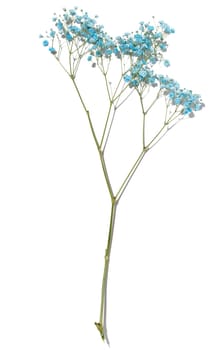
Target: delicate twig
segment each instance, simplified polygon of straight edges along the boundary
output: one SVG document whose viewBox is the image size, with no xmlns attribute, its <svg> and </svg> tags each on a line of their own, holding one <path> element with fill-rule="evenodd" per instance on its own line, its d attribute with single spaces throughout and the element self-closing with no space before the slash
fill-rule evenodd
<svg viewBox="0 0 210 350">
<path fill-rule="evenodd" d="M 158 100 L 159 99 L 160 91 L 161 90 L 159 90 L 156 96 L 156 97 L 150 105 L 145 112 L 146 115 L 149 111 L 154 105 Z"/>
<path fill-rule="evenodd" d="M 116 107 L 117 109 L 133 94 L 133 93 L 135 90 L 136 89 L 132 89 L 130 93 L 120 102 L 122 103 L 118 103 L 118 101 Z M 119 97 L 120 99 L 120 96 Z M 119 99 L 118 100 L 119 102 Z"/>
<path fill-rule="evenodd" d="M 125 190 L 128 185 L 128 184 L 133 176 L 139 165 L 143 159 L 145 155 L 148 150 L 146 147 L 140 154 L 134 164 L 130 170 L 128 174 L 124 180 L 117 193 L 115 197 L 118 201 L 118 203 L 120 199 Z"/>
<path fill-rule="evenodd" d="M 145 121 L 146 113 L 144 109 L 143 101 L 141 93 L 137 90 L 139 89 L 135 90 L 137 91 L 140 99 L 140 103 L 143 117 L 142 130 L 142 137 L 143 149 L 145 149 Z"/>
<path fill-rule="evenodd" d="M 116 111 L 116 107 L 114 107 L 114 112 L 113 110 L 112 117 L 110 123 L 109 128 L 107 132 L 107 134 L 104 144 L 104 146 L 101 146 L 104 152 L 108 141 L 108 139 L 110 134 L 114 119 Z"/>
<path fill-rule="evenodd" d="M 90 116 L 90 114 L 87 108 L 86 109 L 86 105 L 80 93 L 79 89 L 75 80 L 75 78 L 71 77 L 73 84 L 76 90 L 82 105 L 85 111 L 88 118 L 89 123 L 93 137 L 98 150 L 100 149 L 98 140 L 96 135 L 95 132 Z"/>
</svg>

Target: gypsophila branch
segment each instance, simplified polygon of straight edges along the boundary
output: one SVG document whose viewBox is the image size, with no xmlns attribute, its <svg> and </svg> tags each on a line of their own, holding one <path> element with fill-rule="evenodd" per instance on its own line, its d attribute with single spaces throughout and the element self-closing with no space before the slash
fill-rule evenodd
<svg viewBox="0 0 210 350">
<path fill-rule="evenodd" d="M 44 36 L 40 35 L 43 44 L 55 58 L 62 68 L 68 75 L 72 82 L 88 121 L 89 125 L 99 156 L 102 170 L 111 202 L 111 211 L 107 244 L 105 250 L 104 267 L 101 290 L 101 297 L 99 319 L 95 324 L 103 340 L 109 343 L 107 332 L 107 319 L 106 315 L 107 305 L 107 295 L 108 275 L 117 205 L 147 152 L 153 148 L 164 136 L 171 129 L 183 119 L 192 118 L 196 112 L 201 110 L 204 106 L 200 95 L 193 94 L 191 90 L 180 87 L 179 83 L 167 75 L 157 74 L 154 68 L 157 63 L 167 68 L 171 63 L 164 56 L 168 48 L 167 37 L 175 32 L 173 28 L 163 21 L 156 22 L 153 17 L 153 22 L 140 22 L 137 31 L 130 33 L 125 33 L 113 39 L 97 21 L 97 16 L 91 18 L 88 13 L 76 7 L 67 11 L 65 7 L 61 15 L 54 14 L 52 19 L 53 27 Z M 139 97 L 138 101 L 140 106 L 142 122 L 142 131 L 139 132 L 142 148 L 136 160 L 115 193 L 112 185 L 105 159 L 105 150 L 108 143 L 114 119 L 120 107 L 127 103 L 134 91 L 137 91 Z M 102 138 L 98 140 L 91 117 L 90 112 L 77 84 L 77 75 L 84 59 L 89 63 L 89 69 L 98 69 L 102 74 L 105 85 L 105 97 L 99 95 L 97 84 L 92 84 L 91 89 L 95 88 L 95 96 L 103 98 L 101 103 L 104 109 L 103 101 L 107 103 L 108 98 L 107 114 L 102 129 Z M 150 141 L 146 142 L 146 135 L 149 135 L 147 119 L 149 112 L 158 105 L 155 105 L 161 98 L 165 98 L 165 112 L 162 113 L 164 121 L 160 122 L 159 131 L 152 137 Z M 110 79 L 110 67 L 114 67 L 113 72 L 119 74 L 114 80 Z M 153 101 L 147 106 L 147 96 L 152 91 Z M 69 56 L 64 60 L 65 52 Z M 134 107 L 132 113 L 137 112 Z M 118 64 L 118 70 L 114 69 Z M 139 146 L 139 140 L 135 143 Z"/>
</svg>

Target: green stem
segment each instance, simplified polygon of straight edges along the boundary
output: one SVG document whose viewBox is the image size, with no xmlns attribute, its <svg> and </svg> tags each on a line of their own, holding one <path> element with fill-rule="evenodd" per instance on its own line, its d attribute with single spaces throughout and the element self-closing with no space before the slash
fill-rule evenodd
<svg viewBox="0 0 210 350">
<path fill-rule="evenodd" d="M 106 120 L 102 136 L 100 144 L 101 149 L 102 148 L 103 140 L 104 142 L 105 134 L 107 129 L 108 123 L 109 120 L 112 107 L 112 101 L 111 101 L 109 106 L 109 110 L 108 111 Z"/>
<path fill-rule="evenodd" d="M 99 322 L 95 322 L 95 324 L 100 333 L 101 336 L 104 341 L 105 339 L 109 345 L 109 341 L 108 339 L 106 322 L 107 306 L 107 288 L 108 278 L 109 266 L 111 251 L 113 237 L 114 229 L 114 224 L 115 222 L 117 202 L 115 198 L 112 198 L 112 202 L 110 219 L 109 232 L 107 244 L 105 252 L 105 257 L 103 277 L 102 283 L 101 296 L 101 302 L 100 311 Z"/>
<path fill-rule="evenodd" d="M 156 97 L 152 103 L 150 105 L 145 112 L 146 115 L 149 111 L 158 100 L 160 94 L 160 90 L 159 90 Z"/>
<path fill-rule="evenodd" d="M 144 108 L 142 97 L 140 93 L 139 94 L 140 102 L 143 116 L 143 120 L 142 133 L 143 133 L 142 135 L 143 145 L 143 149 L 145 149 L 145 120 L 146 114 Z"/>
<path fill-rule="evenodd" d="M 147 148 L 146 148 L 142 150 L 142 151 L 135 162 L 125 179 L 119 189 L 115 197 L 117 201 L 119 201 L 122 195 L 131 179 L 138 167 L 145 155 L 148 150 Z"/>
<path fill-rule="evenodd" d="M 152 148 L 154 145 L 151 144 L 161 135 L 161 134 L 166 128 L 168 124 L 166 123 L 164 123 L 164 124 L 158 132 L 153 138 L 147 145 L 147 148 L 148 150 Z"/>
<path fill-rule="evenodd" d="M 76 83 L 75 78 L 71 76 L 72 81 L 74 86 L 76 90 L 82 105 L 85 111 L 88 118 L 89 123 L 93 137 L 96 144 L 98 151 L 100 147 L 99 148 L 99 143 L 95 133 L 93 125 L 91 120 L 89 111 L 88 111 L 81 95 L 78 87 Z"/>
<path fill-rule="evenodd" d="M 107 186 L 111 199 L 115 198 L 114 197 L 113 189 L 112 188 L 109 177 L 107 170 L 105 161 L 103 151 L 102 151 L 99 149 L 98 148 L 101 163 L 103 172 Z"/>
<path fill-rule="evenodd" d="M 90 115 L 89 111 L 87 109 L 83 99 L 81 95 L 78 87 L 73 77 L 71 77 L 72 80 L 82 105 L 87 115 L 91 131 L 99 154 L 100 159 L 103 172 L 105 178 L 109 193 L 111 198 L 115 197 L 114 196 L 107 169 L 104 157 L 104 154 L 99 143 L 93 126 Z"/>
</svg>

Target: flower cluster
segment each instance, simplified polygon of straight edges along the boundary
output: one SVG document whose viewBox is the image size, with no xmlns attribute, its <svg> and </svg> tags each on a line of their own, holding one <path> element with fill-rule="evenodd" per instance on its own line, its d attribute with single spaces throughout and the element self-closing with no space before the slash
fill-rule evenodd
<svg viewBox="0 0 210 350">
<path fill-rule="evenodd" d="M 129 84 L 129 88 L 138 87 L 142 83 L 155 87 L 159 86 L 160 91 L 167 97 L 168 101 L 173 105 L 181 108 L 181 114 L 186 115 L 194 116 L 193 112 L 201 110 L 205 106 L 202 101 L 201 96 L 197 94 L 193 94 L 191 90 L 184 89 L 180 88 L 179 83 L 172 79 L 167 76 L 160 75 L 154 74 L 154 71 L 145 66 L 139 62 L 133 67 L 132 67 L 130 75 L 124 75 L 124 81 Z"/>
<path fill-rule="evenodd" d="M 179 83 L 172 79 L 166 76 L 160 75 L 159 75 L 155 77 L 159 81 L 160 87 L 160 88 L 167 97 L 169 101 L 171 101 L 172 105 L 178 106 L 182 106 L 182 111 L 180 112 L 184 115 L 188 115 L 193 116 L 193 112 L 195 111 L 199 111 L 200 110 L 205 106 L 201 99 L 201 96 L 197 94 L 193 94 L 191 90 L 183 89 L 181 89 Z"/>
<path fill-rule="evenodd" d="M 97 24 L 96 17 L 91 19 L 85 11 L 85 13 L 81 10 L 79 15 L 76 7 L 70 10 L 63 9 L 63 15 L 61 16 L 54 15 L 52 19 L 55 28 L 50 30 L 43 42 L 43 46 L 49 46 L 49 51 L 54 54 L 57 53 L 55 49 L 52 51 L 54 43 L 54 39 L 57 38 L 60 42 L 73 43 L 79 40 L 79 44 L 88 48 L 84 51 L 85 55 L 88 52 L 97 57 L 101 57 L 103 55 L 109 55 L 112 50 L 114 46 L 114 42 L 112 40 L 104 31 L 102 26 Z M 43 38 L 42 34 L 40 37 Z"/>
<path fill-rule="evenodd" d="M 129 74 L 125 74 L 124 77 L 123 76 L 125 82 L 128 83 L 130 88 L 136 87 L 136 88 L 142 83 L 150 85 L 154 87 L 157 86 L 156 79 L 157 79 L 156 76 L 151 68 L 142 61 L 140 61 L 138 60 L 131 68 Z"/>
<path fill-rule="evenodd" d="M 167 36 L 176 31 L 163 21 L 159 21 L 155 26 L 150 23 L 140 22 L 138 30 L 134 33 L 127 33 L 114 39 L 105 32 L 102 25 L 97 24 L 97 16 L 90 18 L 87 12 L 80 11 L 76 8 L 68 10 L 63 9 L 63 14 L 58 17 L 55 13 L 52 19 L 54 28 L 47 32 L 46 36 L 40 35 L 43 40 L 43 46 L 48 47 L 52 55 L 58 55 L 57 49 L 55 46 L 56 38 L 60 49 L 66 44 L 69 48 L 69 55 L 77 52 L 77 57 L 80 61 L 83 56 L 87 56 L 87 60 L 92 63 L 92 67 L 95 67 L 99 59 L 106 59 L 111 60 L 112 56 L 122 61 L 127 58 L 130 63 L 128 68 L 126 68 L 122 74 L 124 81 L 131 88 L 137 88 L 143 84 L 151 85 L 153 87 L 159 86 L 160 90 L 166 95 L 171 104 L 176 106 L 180 105 L 182 108 L 182 114 L 187 115 L 192 115 L 193 111 L 198 111 L 204 106 L 199 95 L 193 94 L 192 91 L 180 88 L 178 83 L 166 76 L 155 74 L 152 68 L 158 62 L 163 62 L 165 67 L 170 67 L 170 62 L 162 56 L 167 50 L 168 45 L 166 41 Z M 74 61 L 77 58 L 73 57 Z"/>
<path fill-rule="evenodd" d="M 119 48 L 121 54 L 130 56 L 135 57 L 142 61 L 148 61 L 154 65 L 158 60 L 162 59 L 162 52 L 166 51 L 168 46 L 166 40 L 165 42 L 165 37 L 170 34 L 176 32 L 171 28 L 164 22 L 160 21 L 156 27 L 149 24 L 151 23 L 140 22 L 139 30 L 135 34 L 131 33 L 125 33 L 122 37 L 118 36 L 116 39 L 116 44 Z"/>
<path fill-rule="evenodd" d="M 53 47 L 55 36 L 61 41 L 69 43 L 79 39 L 81 44 L 86 44 L 87 49 L 84 53 L 89 53 L 88 60 L 91 60 L 92 56 L 99 57 L 104 57 L 109 58 L 113 55 L 120 59 L 123 56 L 130 56 L 135 57 L 139 60 L 149 62 L 153 64 L 162 59 L 162 52 L 167 51 L 167 43 L 164 38 L 169 34 L 174 33 L 174 29 L 170 28 L 165 22 L 160 21 L 156 27 L 148 23 L 140 22 L 139 30 L 134 33 L 126 33 L 122 36 L 117 36 L 116 39 L 111 38 L 104 30 L 103 26 L 97 24 L 97 16 L 90 18 L 86 12 L 80 11 L 76 8 L 69 10 L 63 9 L 63 13 L 60 17 L 55 14 L 52 19 L 55 28 L 49 31 L 43 41 L 43 46 L 49 46 L 49 51 L 55 55 L 57 50 Z M 43 38 L 42 34 L 40 37 Z"/>
</svg>

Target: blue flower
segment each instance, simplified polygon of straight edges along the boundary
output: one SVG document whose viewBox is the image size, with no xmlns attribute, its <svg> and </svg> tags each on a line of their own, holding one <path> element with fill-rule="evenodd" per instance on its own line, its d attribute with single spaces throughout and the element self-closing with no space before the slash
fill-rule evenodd
<svg viewBox="0 0 210 350">
<path fill-rule="evenodd" d="M 148 31 L 153 31 L 154 30 L 154 26 L 149 25 L 148 28 L 147 26 Z"/>
<path fill-rule="evenodd" d="M 111 49 L 107 49 L 106 51 L 105 49 L 105 55 L 107 56 L 111 56 L 112 52 L 112 50 Z"/>
<path fill-rule="evenodd" d="M 68 32 L 66 34 L 66 38 L 69 42 L 70 41 L 73 39 L 72 35 Z"/>
<path fill-rule="evenodd" d="M 156 38 L 158 38 L 162 39 L 163 37 L 162 33 L 160 32 L 158 32 L 154 34 L 154 38 L 158 39 Z"/>
<path fill-rule="evenodd" d="M 176 98 L 175 98 L 173 102 L 174 102 L 175 105 L 179 105 L 181 103 L 181 99 L 178 97 Z"/>
<path fill-rule="evenodd" d="M 146 77 L 147 73 L 147 71 L 143 70 L 142 69 L 139 73 L 139 77 L 143 79 L 144 78 Z"/>
<path fill-rule="evenodd" d="M 154 64 L 158 61 L 156 57 L 152 56 L 150 60 L 151 63 Z"/>
<path fill-rule="evenodd" d="M 131 81 L 131 77 L 128 75 L 126 75 L 123 77 L 125 82 L 127 83 Z"/>
<path fill-rule="evenodd" d="M 49 41 L 48 40 L 44 40 L 43 42 L 43 46 L 45 46 L 45 47 L 49 45 Z"/>
<path fill-rule="evenodd" d="M 51 37 L 54 38 L 56 33 L 55 32 L 55 31 L 51 29 L 50 34 Z"/>
<path fill-rule="evenodd" d="M 175 96 L 175 93 L 176 92 L 172 91 L 169 93 L 169 96 L 172 100 Z"/>
<path fill-rule="evenodd" d="M 159 21 L 159 23 L 161 27 L 164 32 L 164 33 L 168 34 L 175 33 L 175 31 L 172 27 L 171 29 L 170 26 L 163 21 Z"/>
<path fill-rule="evenodd" d="M 165 67 L 169 67 L 170 65 L 170 64 L 169 60 L 164 60 L 164 65 Z"/>
<path fill-rule="evenodd" d="M 188 107 L 183 109 L 182 114 L 186 115 L 191 113 L 192 111 L 192 109 Z"/>
<path fill-rule="evenodd" d="M 70 10 L 69 11 L 69 12 L 71 16 L 75 16 L 76 15 L 76 11 L 72 9 Z"/>
<path fill-rule="evenodd" d="M 196 103 L 193 109 L 195 110 L 193 111 L 199 111 L 202 107 L 202 105 L 198 103 Z"/>
<path fill-rule="evenodd" d="M 56 48 L 50 47 L 49 50 L 52 54 L 56 54 L 58 52 L 54 49 Z"/>
<path fill-rule="evenodd" d="M 167 43 L 163 42 L 165 43 L 161 43 L 159 46 L 160 48 L 164 53 L 167 49 Z"/>
<path fill-rule="evenodd" d="M 63 23 L 59 20 L 58 19 L 57 25 L 56 23 L 58 30 L 62 31 L 63 29 Z"/>
<path fill-rule="evenodd" d="M 133 81 L 132 79 L 129 85 L 130 88 L 134 87 L 138 87 L 139 83 L 137 79 L 134 79 Z"/>
<path fill-rule="evenodd" d="M 78 34 L 80 31 L 79 27 L 75 26 L 69 26 L 69 30 L 73 33 Z"/>
<path fill-rule="evenodd" d="M 137 43 L 142 43 L 143 42 L 143 38 L 142 35 L 138 34 L 135 34 L 134 36 L 134 40 L 135 39 Z"/>
</svg>

